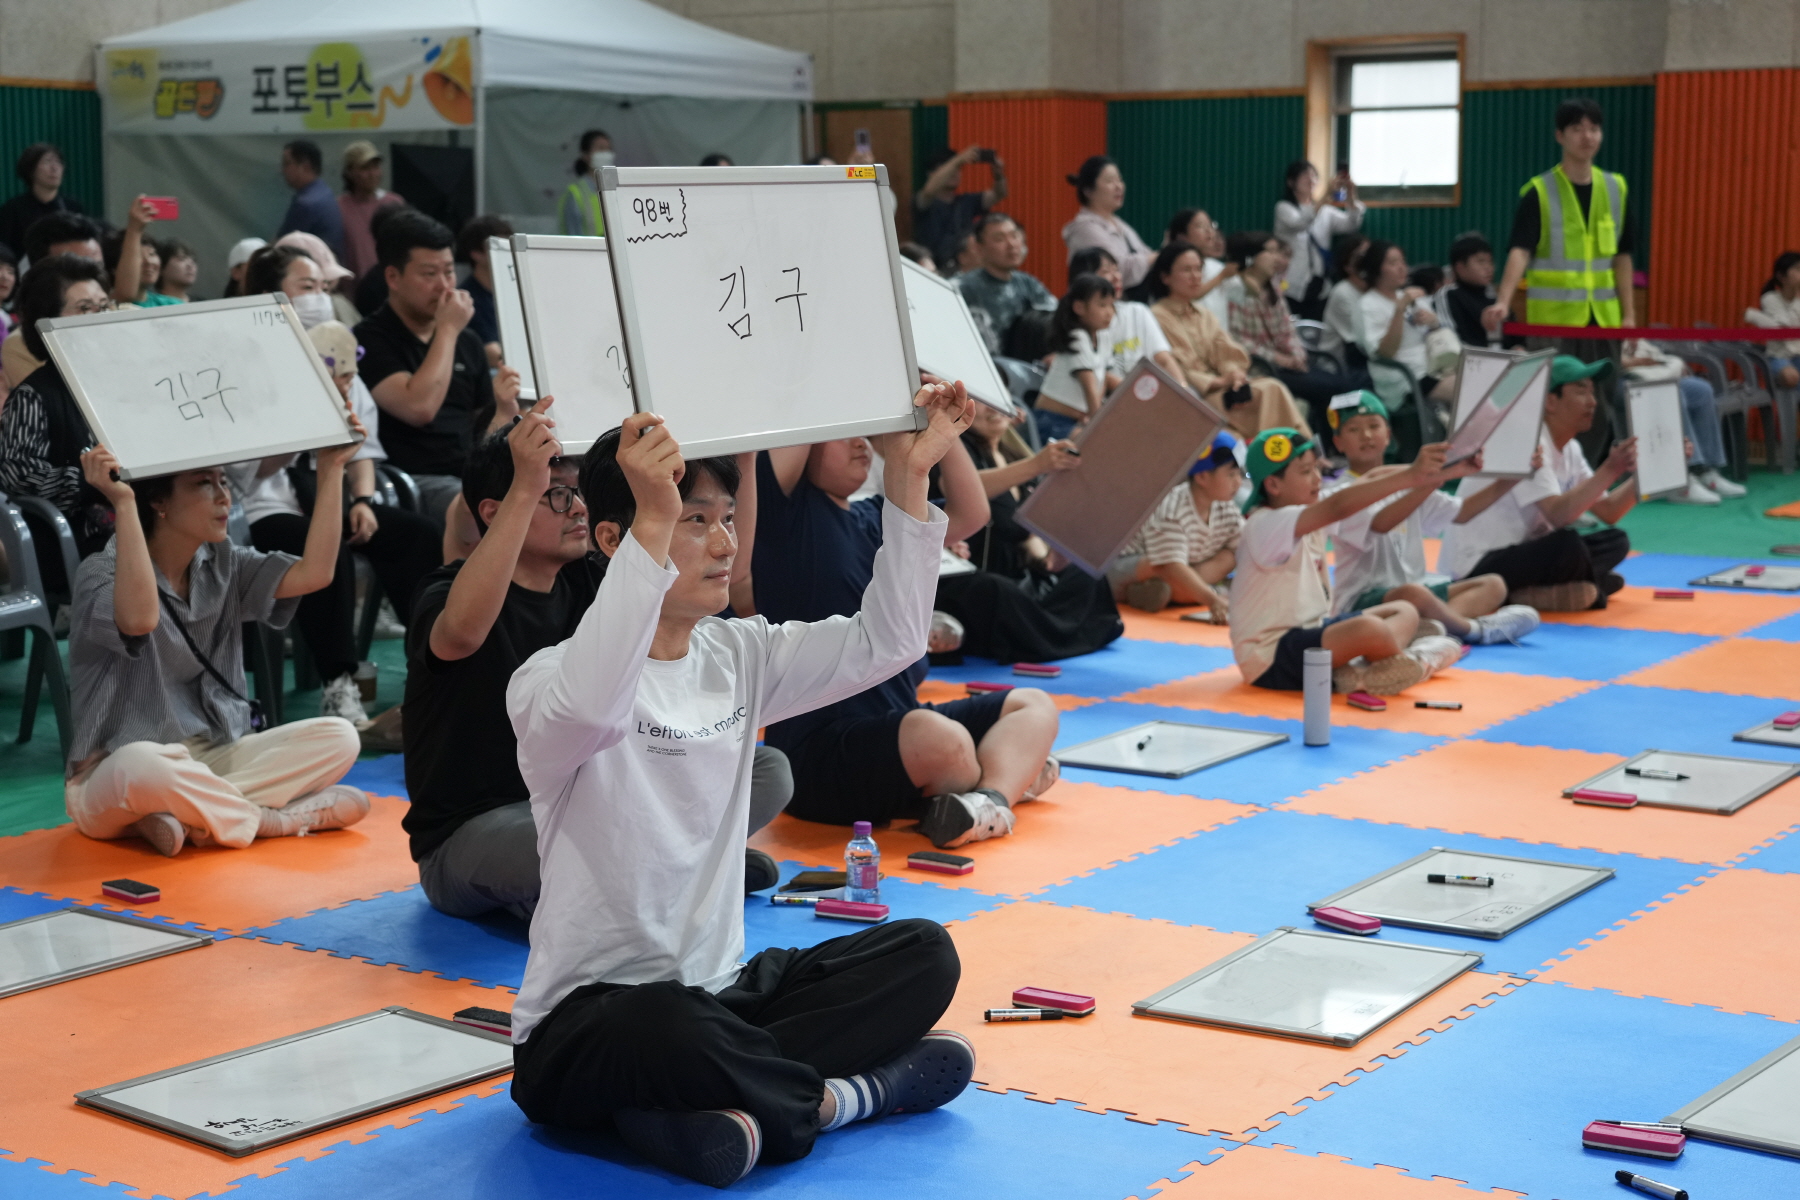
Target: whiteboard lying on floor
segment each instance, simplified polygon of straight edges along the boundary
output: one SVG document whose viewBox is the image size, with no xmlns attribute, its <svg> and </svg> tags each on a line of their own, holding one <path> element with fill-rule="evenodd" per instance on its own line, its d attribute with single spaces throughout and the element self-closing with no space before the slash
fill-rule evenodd
<svg viewBox="0 0 1800 1200">
<path fill-rule="evenodd" d="M 919 385 L 885 167 L 878 166 L 602 168 L 601 195 L 637 410 L 660 413 L 690 458 L 920 428 L 912 398 Z"/>
<path fill-rule="evenodd" d="M 1800 765 L 1768 760 L 1649 750 L 1563 791 L 1566 797 L 1583 788 L 1635 795 L 1642 806 L 1685 809 L 1729 816 L 1800 773 Z M 1663 780 L 1632 773 L 1643 769 L 1687 776 L 1679 780 Z"/>
<path fill-rule="evenodd" d="M 1437 847 L 1307 906 L 1309 912 L 1325 907 L 1336 907 L 1380 919 L 1383 923 L 1496 940 L 1614 876 L 1613 869 Z M 1430 883 L 1430 874 L 1487 876 L 1495 881 L 1491 887 Z"/>
<path fill-rule="evenodd" d="M 123 478 L 137 479 L 344 444 L 351 440 L 345 404 L 286 297 L 258 296 L 40 320 L 38 327 L 52 358 L 97 438 L 117 456 Z"/>
<path fill-rule="evenodd" d="M 1016 411 L 1011 395 L 983 341 L 958 286 L 909 260 L 902 259 L 901 264 L 905 283 L 914 351 L 919 369 L 949 381 L 962 380 L 970 396 L 992 408 L 1012 416 Z"/>
<path fill-rule="evenodd" d="M 1793 591 L 1800 590 L 1800 567 L 1786 566 L 1764 566 L 1755 575 L 1749 572 L 1759 564 L 1741 564 L 1689 581 L 1695 586 L 1732 587 L 1750 590 Z"/>
<path fill-rule="evenodd" d="M 519 397 L 522 402 L 535 402 L 538 396 L 529 350 L 516 264 L 511 242 L 505 238 L 491 237 L 488 241 L 488 248 L 503 362 L 519 371 L 521 383 Z"/>
<path fill-rule="evenodd" d="M 0 998 L 108 970 L 213 944 L 211 935 L 77 907 L 72 907 L 0 925 Z"/>
<path fill-rule="evenodd" d="M 1132 1006 L 1135 1013 L 1351 1046 L 1448 981 L 1482 962 L 1482 954 L 1283 927 Z"/>
<path fill-rule="evenodd" d="M 513 246 L 531 361 L 540 396 L 555 397 L 551 415 L 556 423 L 556 435 L 569 455 L 584 453 L 600 435 L 615 427 L 634 411 L 624 343 L 605 238 L 515 234 Z"/>
<path fill-rule="evenodd" d="M 512 1050 L 509 1037 L 394 1006 L 387 1009 L 116 1084 L 77 1093 L 76 1103 L 170 1132 L 238 1157 L 375 1111 L 512 1070 Z"/>
<path fill-rule="evenodd" d="M 1288 734 L 1166 721 L 1151 721 L 1056 752 L 1061 765 L 1171 778 L 1180 778 L 1211 766 L 1289 741 Z"/>
<path fill-rule="evenodd" d="M 1700 1138 L 1800 1158 L 1800 1053 L 1800 1039 L 1796 1037 L 1664 1119 L 1681 1125 L 1686 1133 Z"/>
</svg>

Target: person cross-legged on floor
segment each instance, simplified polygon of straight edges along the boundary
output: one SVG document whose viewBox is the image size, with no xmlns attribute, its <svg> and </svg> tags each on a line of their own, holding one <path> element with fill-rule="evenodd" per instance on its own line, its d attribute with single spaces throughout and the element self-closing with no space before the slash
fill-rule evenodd
<svg viewBox="0 0 1800 1200">
<path fill-rule="evenodd" d="M 535 653 L 511 678 L 506 697 L 539 836 L 542 881 L 524 982 L 513 1011 L 514 1099 L 532 1121 L 583 1130 L 612 1126 L 636 1150 L 661 1167 L 721 1188 L 743 1177 L 759 1162 L 804 1158 L 819 1134 L 856 1119 L 936 1108 L 960 1094 L 974 1073 L 974 1052 L 960 1035 L 931 1028 L 949 1005 L 961 972 L 951 936 L 929 920 L 898 921 L 804 950 L 766 950 L 743 963 L 742 846 L 758 727 L 859 692 L 905 669 L 924 654 L 947 518 L 927 501 L 929 473 L 972 420 L 963 387 L 932 384 L 917 394 L 929 424 L 886 443 L 884 536 L 860 612 L 813 622 L 724 619 L 738 549 L 732 519 L 740 469 L 729 457 L 684 462 L 672 431 L 654 414 L 635 414 L 588 451 L 586 499 L 607 566 L 595 600 L 569 640 Z"/>
<path fill-rule="evenodd" d="M 258 731 L 243 672 L 242 623 L 254 619 L 282 628 L 292 619 L 301 596 L 329 585 L 338 561 L 343 471 L 355 444 L 318 451 L 319 492 L 302 558 L 279 552 L 266 554 L 226 540 L 231 491 L 220 467 L 125 483 L 112 452 L 99 445 L 82 455 L 83 476 L 116 510 L 115 536 L 105 550 L 83 562 L 76 574 L 70 642 L 75 730 L 64 787 L 67 810 L 79 831 L 98 840 L 139 836 L 165 855 L 176 855 L 187 841 L 242 849 L 259 837 L 294 835 L 352 825 L 370 810 L 362 791 L 338 783 L 361 751 L 356 729 L 339 717 L 318 717 Z"/>
</svg>

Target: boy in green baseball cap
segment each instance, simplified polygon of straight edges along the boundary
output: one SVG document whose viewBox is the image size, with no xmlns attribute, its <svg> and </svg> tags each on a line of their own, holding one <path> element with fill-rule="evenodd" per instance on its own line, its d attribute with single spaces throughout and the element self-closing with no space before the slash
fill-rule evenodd
<svg viewBox="0 0 1800 1200">
<path fill-rule="evenodd" d="M 1428 583 L 1423 538 L 1441 536 L 1451 525 L 1472 519 L 1512 488 L 1516 480 L 1499 480 L 1463 499 L 1426 484 L 1371 506 L 1341 522 L 1333 535 L 1335 565 L 1331 613 L 1335 615 L 1364 610 L 1387 601 L 1407 600 L 1424 619 L 1438 621 L 1448 634 L 1470 645 L 1518 640 L 1539 626 L 1538 612 L 1525 605 L 1504 605 L 1507 589 L 1501 576 L 1490 574 L 1450 582 Z M 1382 466 L 1391 434 L 1385 406 L 1373 392 L 1343 392 L 1331 400 L 1326 416 L 1337 448 L 1348 459 L 1350 480 L 1396 469 Z"/>
<path fill-rule="evenodd" d="M 1625 584 L 1614 568 L 1629 554 L 1630 540 L 1623 529 L 1612 528 L 1636 503 L 1636 488 L 1619 485 L 1635 471 L 1636 439 L 1617 442 L 1597 469 L 1589 465 L 1577 437 L 1592 426 L 1598 404 L 1594 381 L 1612 366 L 1606 359 L 1590 364 L 1564 354 L 1553 359 L 1540 439 L 1541 466 L 1478 515 L 1450 528 L 1445 537 L 1438 566 L 1455 579 L 1494 573 L 1506 580 L 1509 601 L 1547 612 L 1605 608 L 1607 596 Z M 1585 534 L 1570 527 L 1585 513 L 1591 513 L 1607 526 Z M 1467 485 L 1471 492 L 1492 482 L 1479 476 Z"/>
<path fill-rule="evenodd" d="M 1289 427 L 1261 431 L 1250 444 L 1246 463 L 1252 486 L 1239 547 L 1230 619 L 1234 656 L 1246 683 L 1277 690 L 1300 690 L 1304 651 L 1321 646 L 1332 651 L 1334 691 L 1394 694 L 1460 659 L 1463 648 L 1456 640 L 1440 635 L 1419 636 L 1419 611 L 1405 600 L 1383 602 L 1363 612 L 1331 617 L 1326 560 L 1327 540 L 1339 522 L 1401 490 L 1438 484 L 1474 472 L 1472 461 L 1445 471 L 1446 443 L 1425 446 L 1410 466 L 1352 483 L 1321 499 L 1321 458 L 1314 440 Z"/>
</svg>

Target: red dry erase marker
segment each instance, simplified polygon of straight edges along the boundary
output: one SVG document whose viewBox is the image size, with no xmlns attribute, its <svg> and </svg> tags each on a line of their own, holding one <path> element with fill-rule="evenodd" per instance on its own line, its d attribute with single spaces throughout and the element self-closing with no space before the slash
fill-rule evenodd
<svg viewBox="0 0 1800 1200">
<path fill-rule="evenodd" d="M 1361 936 L 1374 935 L 1383 926 L 1379 919 L 1332 906 L 1313 909 L 1310 915 L 1315 922 L 1340 931 Z"/>
<path fill-rule="evenodd" d="M 1046 678 L 1060 677 L 1063 668 L 1054 665 L 1030 663 L 1015 663 L 1012 671 L 1016 675 Z"/>
<path fill-rule="evenodd" d="M 1665 600 L 1693 600 L 1696 594 L 1690 590 L 1666 589 L 1656 589 L 1653 593 L 1653 598 Z"/>
<path fill-rule="evenodd" d="M 814 907 L 815 916 L 819 917 L 868 923 L 877 923 L 886 919 L 889 914 L 889 906 L 882 904 L 874 904 L 835 899 L 821 899 Z"/>
<path fill-rule="evenodd" d="M 1089 1015 L 1095 1010 L 1096 1002 L 1093 997 L 1033 987 L 1016 989 L 1011 998 L 1014 1005 L 1023 1008 L 1053 1009 L 1075 1017 Z"/>
<path fill-rule="evenodd" d="M 1581 1134 L 1584 1147 L 1668 1159 L 1678 1158 L 1685 1149 L 1686 1136 L 1679 1128 L 1663 1129 L 1595 1121 L 1585 1127 Z"/>
<path fill-rule="evenodd" d="M 1800 711 L 1790 711 L 1777 716 L 1772 723 L 1774 728 L 1786 731 L 1791 731 L 1800 727 Z"/>
<path fill-rule="evenodd" d="M 160 891 L 156 886 L 124 878 L 108 881 L 103 881 L 101 885 L 102 891 L 106 896 L 129 903 L 143 904 L 160 901 Z"/>
<path fill-rule="evenodd" d="M 1013 689 L 1015 685 L 1003 684 L 980 681 L 969 681 L 965 686 L 967 693 L 972 696 L 1002 692 Z"/>
<path fill-rule="evenodd" d="M 922 870 L 952 875 L 966 875 L 974 870 L 974 858 L 935 851 L 916 851 L 908 855 L 907 866 L 912 869 Z"/>
<path fill-rule="evenodd" d="M 1571 799 L 1578 803 L 1619 808 L 1628 808 L 1636 806 L 1639 798 L 1634 794 L 1591 788 L 1579 788 L 1569 793 Z"/>
<path fill-rule="evenodd" d="M 1386 710 L 1387 704 L 1385 700 L 1379 697 L 1363 691 L 1353 691 L 1346 696 L 1346 701 L 1350 706 L 1360 709 L 1373 712 L 1381 712 Z"/>
</svg>

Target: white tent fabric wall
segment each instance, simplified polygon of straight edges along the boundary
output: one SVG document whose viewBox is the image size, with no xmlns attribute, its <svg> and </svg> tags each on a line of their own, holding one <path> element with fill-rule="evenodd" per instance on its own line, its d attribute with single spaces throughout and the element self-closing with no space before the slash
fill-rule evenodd
<svg viewBox="0 0 1800 1200">
<path fill-rule="evenodd" d="M 194 249 L 201 271 L 195 293 L 209 299 L 222 297 L 227 275 L 225 264 L 230 247 L 241 238 L 255 236 L 272 242 L 293 194 L 279 175 L 281 147 L 295 135 L 175 135 L 153 136 L 114 134 L 104 140 L 104 170 L 108 218 L 122 225 L 130 199 L 139 194 L 175 196 L 180 203 L 180 219 L 151 225 L 150 237 L 181 239 Z M 340 171 L 344 146 L 367 135 L 315 133 L 304 135 L 322 147 L 326 180 L 341 191 Z M 451 134 L 429 131 L 411 131 L 371 137 L 386 155 L 390 144 L 449 145 Z"/>
<path fill-rule="evenodd" d="M 521 232 L 553 233 L 558 202 L 573 175 L 580 133 L 593 127 L 607 131 L 621 166 L 693 166 L 708 152 L 725 152 L 739 165 L 796 164 L 801 156 L 800 106 L 785 100 L 725 100 L 664 96 L 630 96 L 495 87 L 485 92 L 487 210 L 506 215 Z"/>
</svg>

